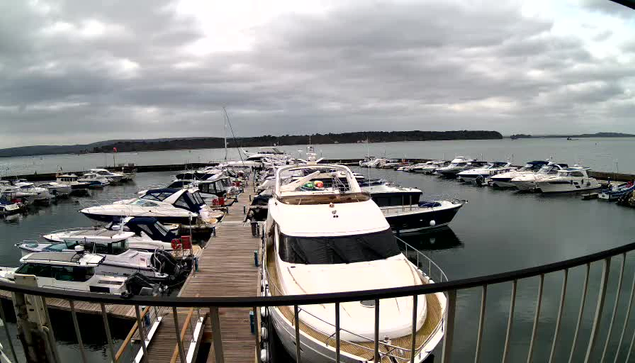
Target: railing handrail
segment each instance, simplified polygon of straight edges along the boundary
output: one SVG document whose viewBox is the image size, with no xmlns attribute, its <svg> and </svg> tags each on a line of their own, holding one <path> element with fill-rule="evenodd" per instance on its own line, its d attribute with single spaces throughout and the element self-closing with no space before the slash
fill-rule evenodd
<svg viewBox="0 0 635 363">
<path fill-rule="evenodd" d="M 141 305 L 183 307 L 265 307 L 291 305 L 305 305 L 380 299 L 429 294 L 470 288 L 507 282 L 533 277 L 583 265 L 635 250 L 635 242 L 614 248 L 571 259 L 519 270 L 458 280 L 442 282 L 431 284 L 349 292 L 263 297 L 259 296 L 245 297 L 164 297 L 134 296 L 126 298 L 115 295 L 81 292 L 70 292 L 46 288 L 32 287 L 0 281 L 0 290 L 23 293 L 51 298 L 69 299 L 113 305 Z"/>
</svg>

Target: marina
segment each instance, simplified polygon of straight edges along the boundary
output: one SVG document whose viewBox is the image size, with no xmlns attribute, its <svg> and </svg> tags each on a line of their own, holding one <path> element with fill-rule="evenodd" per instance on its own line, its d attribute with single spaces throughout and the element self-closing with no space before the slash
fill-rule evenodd
<svg viewBox="0 0 635 363">
<path fill-rule="evenodd" d="M 630 221 L 632 209 L 617 208 L 601 201 L 581 202 L 580 194 L 548 196 L 537 193 L 521 193 L 502 189 L 474 187 L 475 181 L 464 182 L 428 175 L 404 168 L 427 159 L 400 160 L 385 168 L 359 168 L 359 159 L 339 160 L 349 165 L 362 186 L 380 208 L 392 198 L 389 193 L 400 195 L 384 213 L 387 219 L 392 213 L 405 214 L 424 208 L 435 210 L 442 205 L 438 200 L 460 201 L 461 209 L 445 224 L 439 216 L 425 221 L 426 229 L 413 233 L 396 228 L 400 251 L 427 276 L 439 282 L 511 271 L 566 259 L 609 248 L 604 237 L 605 228 L 623 231 L 623 243 L 628 243 L 628 234 L 635 232 Z M 106 304 L 106 313 L 113 318 L 133 324 L 132 330 L 121 330 L 115 335 L 127 337 L 112 349 L 120 360 L 146 356 L 152 361 L 180 361 L 182 355 L 189 361 L 216 361 L 247 362 L 288 360 L 296 354 L 292 349 L 286 349 L 280 331 L 262 320 L 263 299 L 259 304 L 238 307 L 202 305 L 172 308 L 159 307 L 146 310 L 151 324 L 141 324 L 143 333 L 138 329 L 139 316 L 134 305 Z M 248 220 L 259 181 L 252 173 L 242 184 L 243 191 L 235 201 L 230 197 L 220 204 L 211 197 L 205 202 L 224 213 L 209 240 L 196 247 L 197 266 L 174 296 L 185 301 L 204 301 L 208 298 L 261 299 L 262 267 L 271 265 L 267 250 L 262 248 L 263 222 L 253 225 Z M 101 205 L 145 194 L 145 190 L 163 190 L 183 167 L 173 171 L 139 171 L 135 181 L 89 191 L 90 197 L 76 197 L 31 209 L 30 213 L 6 220 L 0 227 L 14 234 L 15 242 L 34 238 L 33 230 L 42 235 L 56 229 L 45 227 L 53 222 L 58 228 L 61 216 L 65 226 L 88 226 L 94 223 L 76 211 L 87 205 Z M 469 290 L 462 291 L 461 300 L 464 304 L 454 308 L 455 317 L 478 332 L 484 326 L 475 318 L 482 292 Z M 538 287 L 535 280 L 529 280 L 515 292 L 520 299 L 516 312 L 534 309 L 527 294 Z M 508 344 L 526 346 L 521 337 L 534 320 L 531 312 L 525 320 L 522 313 L 514 324 L 517 337 L 510 336 Z M 557 280 L 545 275 L 542 294 L 544 302 L 558 299 Z M 100 304 L 79 301 L 73 305 L 74 313 L 95 316 L 102 314 Z M 428 297 L 428 318 L 447 316 L 447 310 Z M 500 344 L 485 337 L 477 346 L 489 360 L 497 355 L 490 348 Z M 72 310 L 68 301 L 47 299 L 52 313 Z M 501 289 L 492 287 L 487 294 L 488 304 L 509 299 Z M 308 193 L 315 193 L 329 183 L 297 181 Z M 489 308 L 480 312 L 488 316 L 488 322 L 505 321 L 505 312 L 490 312 Z M 600 271 L 594 268 L 590 274 L 589 293 L 602 287 L 593 283 Z M 292 307 L 276 309 L 291 323 L 295 320 Z M 594 223 L 594 214 L 611 214 L 600 229 Z M 356 354 L 369 354 L 367 359 L 373 359 L 373 340 L 371 336 L 369 344 Z M 556 213 L 558 225 L 571 225 L 560 234 L 549 217 Z M 341 345 L 343 356 L 354 351 L 343 335 Z M 472 341 L 464 330 L 454 332 L 454 340 Z M 579 269 L 574 269 L 569 276 L 570 282 L 584 280 Z M 443 354 L 443 343 L 430 350 L 437 360 Z M 393 359 L 409 361 L 405 339 L 402 355 L 395 355 Z M 467 350 L 459 349 L 452 354 L 463 359 L 473 355 Z M 537 346 L 546 345 L 549 338 L 543 334 L 535 337 Z M 494 335 L 505 331 L 505 324 L 487 328 Z M 491 259 L 488 249 L 497 249 L 495 264 L 481 262 Z M 547 243 L 555 238 L 570 247 L 558 248 Z M 518 358 L 522 351 L 510 350 L 508 359 Z M 572 208 L 589 210 L 585 214 L 565 212 Z M 278 278 L 270 267 L 265 281 Z M 430 319 L 426 322 L 426 332 L 436 331 Z M 499 206 L 515 204 L 514 214 Z M 149 340 L 145 353 L 138 343 L 144 339 Z M 580 334 L 590 334 L 589 326 L 581 325 Z M 616 297 L 614 290 L 606 291 L 608 301 Z M 570 324 L 574 316 L 565 316 L 561 324 Z M 561 331 L 562 339 L 570 339 L 570 331 Z M 35 230 L 16 228 L 23 225 L 37 226 Z M 486 179 L 487 167 L 476 172 Z M 507 168 L 502 167 L 488 176 L 506 172 Z M 315 331 L 309 334 L 319 341 L 321 333 Z M 310 332 L 303 318 L 301 331 Z M 491 225 L 497 225 L 497 234 L 491 234 Z M 569 292 L 572 296 L 579 288 L 573 285 Z M 626 277 L 633 266 L 625 264 Z M 625 298 L 615 304 L 625 308 Z M 620 247 L 620 242 L 614 240 L 612 246 Z M 403 344 L 394 338 L 390 344 Z M 391 355 L 381 347 L 378 352 Z M 508 248 L 510 255 L 501 259 Z M 220 193 L 220 184 L 213 187 Z M 323 160 L 317 165 L 329 163 Z"/>
</svg>

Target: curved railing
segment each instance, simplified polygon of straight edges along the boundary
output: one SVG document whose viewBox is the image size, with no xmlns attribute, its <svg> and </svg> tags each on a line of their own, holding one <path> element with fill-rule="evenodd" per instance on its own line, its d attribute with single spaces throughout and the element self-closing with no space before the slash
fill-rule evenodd
<svg viewBox="0 0 635 363">
<path fill-rule="evenodd" d="M 441 362 L 450 362 L 456 321 L 457 292 L 475 288 L 481 288 L 481 300 L 478 329 L 476 333 L 475 361 L 479 361 L 481 354 L 488 286 L 504 283 L 512 283 L 509 319 L 503 349 L 502 362 L 509 361 L 509 345 L 516 301 L 517 286 L 519 281 L 536 277 L 540 277 L 536 301 L 536 306 L 532 332 L 529 338 L 529 349 L 527 361 L 532 361 L 541 310 L 544 287 L 545 275 L 556 272 L 564 273 L 558 312 L 555 318 L 556 323 L 549 361 L 553 361 L 560 331 L 564 305 L 567 294 L 567 283 L 570 270 L 577 267 L 586 266 L 583 287 L 583 293 L 571 351 L 572 356 L 580 339 L 579 334 L 589 286 L 591 264 L 602 261 L 602 268 L 599 289 L 588 342 L 585 348 L 585 361 L 589 361 L 599 353 L 598 348 L 600 326 L 605 314 L 611 316 L 607 336 L 603 344 L 600 361 L 604 360 L 616 326 L 616 318 L 623 292 L 624 271 L 629 253 L 635 250 L 635 242 L 584 256 L 530 268 L 485 276 L 449 281 L 444 276 L 433 284 L 353 292 L 287 296 L 217 297 L 159 297 L 137 296 L 127 298 L 111 295 L 64 291 L 19 285 L 0 281 L 0 291 L 4 291 L 47 298 L 59 298 L 70 302 L 79 301 L 96 303 L 102 306 L 102 314 L 106 316 L 105 305 L 133 305 L 138 312 L 140 306 L 183 308 L 209 308 L 212 313 L 220 308 L 252 308 L 286 306 L 293 306 L 296 314 L 300 305 L 339 303 L 366 300 L 376 300 L 375 308 L 379 309 L 381 299 L 412 296 L 415 300 L 417 296 L 436 293 L 445 293 L 448 298 L 445 321 L 445 335 L 442 348 Z M 632 339 L 626 339 L 635 289 L 634 278 L 626 308 L 623 324 L 615 357 L 617 362 L 624 344 L 629 346 L 624 362 L 629 360 L 635 338 L 635 331 Z M 619 272 L 617 276 L 617 296 L 609 314 L 605 311 L 610 267 L 614 259 L 621 260 Z M 219 325 L 214 326 L 215 317 L 211 318 L 215 339 L 223 333 Z M 216 361 L 223 361 L 222 350 L 215 349 Z M 108 333 L 108 343 L 113 353 L 112 342 Z M 75 326 L 77 336 L 81 337 L 78 327 Z M 339 354 L 339 335 L 336 339 Z M 298 360 L 303 359 L 298 349 Z M 376 358 L 381 355 L 375 348 Z M 379 340 L 375 339 L 375 347 L 379 345 Z M 137 314 L 138 324 L 142 318 Z M 0 311 L 5 321 L 4 311 Z M 72 303 L 71 312 L 75 314 Z M 380 329 L 377 323 L 374 329 Z M 339 317 L 335 316 L 337 325 Z M 113 355 L 112 360 L 117 361 Z"/>
</svg>

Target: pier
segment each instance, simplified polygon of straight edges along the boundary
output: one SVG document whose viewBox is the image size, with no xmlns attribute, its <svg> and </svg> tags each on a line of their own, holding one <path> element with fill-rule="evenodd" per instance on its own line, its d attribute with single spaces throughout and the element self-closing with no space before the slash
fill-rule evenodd
<svg viewBox="0 0 635 363">
<path fill-rule="evenodd" d="M 255 264 L 255 253 L 260 247 L 260 239 L 253 236 L 250 224 L 244 221 L 245 215 L 243 211 L 249 207 L 250 192 L 246 192 L 228 209 L 228 213 L 216 229 L 216 236 L 211 238 L 199 256 L 199 269 L 188 277 L 179 294 L 183 297 L 196 297 L 215 296 L 219 297 L 236 296 L 246 297 L 259 295 L 259 269 Z M 179 347 L 176 338 L 177 330 L 181 334 L 183 353 L 194 358 L 202 344 L 212 344 L 206 361 L 215 362 L 215 349 L 221 349 L 221 345 L 214 341 L 214 333 L 212 329 L 213 320 L 217 317 L 222 330 L 222 350 L 225 362 L 254 362 L 256 358 L 256 337 L 251 333 L 250 318 L 251 308 L 214 309 L 206 310 L 178 309 L 178 329 L 170 311 L 160 325 L 148 347 L 148 357 L 150 362 L 180 362 Z M 196 325 L 200 321 L 205 329 L 196 330 Z M 191 348 L 195 351 L 187 350 L 192 340 L 197 340 Z"/>
</svg>

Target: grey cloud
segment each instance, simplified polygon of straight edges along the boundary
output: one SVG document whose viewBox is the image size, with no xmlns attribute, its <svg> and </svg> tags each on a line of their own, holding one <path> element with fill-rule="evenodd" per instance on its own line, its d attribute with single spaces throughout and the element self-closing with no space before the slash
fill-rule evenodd
<svg viewBox="0 0 635 363">
<path fill-rule="evenodd" d="M 194 20 L 174 15 L 172 2 L 143 1 L 139 2 L 60 1 L 46 14 L 21 1 L 0 4 L 0 126 L 16 138 L 3 138 L 0 146 L 39 143 L 68 143 L 120 138 L 222 135 L 221 106 L 227 106 L 237 134 L 246 135 L 352 131 L 371 129 L 496 129 L 504 133 L 521 132 L 564 132 L 572 122 L 597 131 L 618 126 L 635 133 L 632 123 L 624 122 L 629 117 L 629 89 L 633 89 L 632 68 L 611 59 L 594 59 L 580 38 L 552 35 L 552 22 L 523 17 L 518 3 L 488 3 L 478 7 L 439 1 L 423 3 L 378 3 L 340 6 L 323 15 L 283 15 L 253 29 L 254 44 L 251 50 L 215 52 L 199 57 L 183 55 L 182 48 L 205 35 Z M 69 34 L 44 32 L 61 21 L 81 27 L 90 18 L 114 26 L 119 31 L 96 37 L 80 37 L 75 29 Z M 600 115 L 604 123 L 589 124 L 582 121 L 590 114 Z M 140 67 L 125 71 L 118 62 L 134 62 Z M 600 28 L 595 38 L 611 33 Z"/>
</svg>

